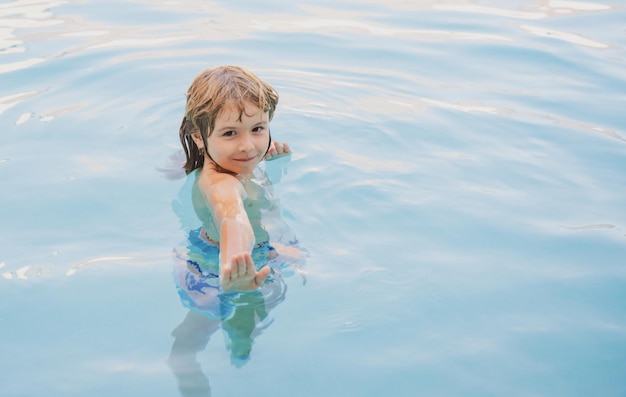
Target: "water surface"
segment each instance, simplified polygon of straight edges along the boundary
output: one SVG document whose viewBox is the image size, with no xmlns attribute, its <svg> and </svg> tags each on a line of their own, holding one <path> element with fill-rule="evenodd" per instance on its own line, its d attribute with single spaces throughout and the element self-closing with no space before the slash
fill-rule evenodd
<svg viewBox="0 0 626 397">
<path fill-rule="evenodd" d="M 270 312 L 271 323 L 255 337 L 249 362 L 234 366 L 227 345 L 228 335 L 218 328 L 197 356 L 199 395 L 334 396 L 622 396 L 626 394 L 626 211 L 626 155 L 624 2 L 534 1 L 412 1 L 269 2 L 141 1 L 16 1 L 0 3 L 0 338 L 0 391 L 8 396 L 181 396 L 169 359 L 174 340 L 171 334 L 189 314 L 177 294 L 172 277 L 172 248 L 185 239 L 184 222 L 176 208 L 185 179 L 169 180 L 161 170 L 179 149 L 178 133 L 187 85 L 205 67 L 231 63 L 247 67 L 276 87 L 282 96 L 271 130 L 276 138 L 288 141 L 296 151 L 275 188 L 287 221 L 310 252 L 304 275 L 285 276 L 286 298 Z M 210 327 L 197 317 L 191 326 L 189 340 L 201 339 Z"/>
</svg>

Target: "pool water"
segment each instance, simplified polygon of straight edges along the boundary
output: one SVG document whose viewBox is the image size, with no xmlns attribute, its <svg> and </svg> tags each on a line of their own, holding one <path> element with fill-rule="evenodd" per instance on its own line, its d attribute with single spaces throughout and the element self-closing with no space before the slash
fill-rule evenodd
<svg viewBox="0 0 626 397">
<path fill-rule="evenodd" d="M 439 0 L 251 1 L 41 1 L 0 1 L 0 396 L 248 396 L 626 396 L 626 348 L 626 46 L 624 1 Z M 273 185 L 285 219 L 310 255 L 299 271 L 285 272 L 280 298 L 272 301 L 250 337 L 247 360 L 232 359 L 239 324 L 216 321 L 186 307 L 175 286 L 173 248 L 180 244 L 194 220 L 185 209 L 185 178 L 170 178 L 179 148 L 178 134 L 187 86 L 203 68 L 224 64 L 244 65 L 277 88 L 282 98 L 271 127 L 274 138 L 289 142 L 296 153 L 267 171 L 281 176 Z M 257 298 L 250 296 L 247 308 L 257 308 Z"/>
</svg>

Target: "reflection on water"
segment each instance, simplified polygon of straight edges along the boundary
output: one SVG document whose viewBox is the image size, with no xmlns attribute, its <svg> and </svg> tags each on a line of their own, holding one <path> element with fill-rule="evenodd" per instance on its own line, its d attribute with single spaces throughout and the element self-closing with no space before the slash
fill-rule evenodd
<svg viewBox="0 0 626 397">
<path fill-rule="evenodd" d="M 190 310 L 180 325 L 173 330 L 172 335 L 175 339 L 171 351 L 168 363 L 177 380 L 179 389 L 183 396 L 211 396 L 211 391 L 208 377 L 203 373 L 201 365 L 197 360 L 197 354 L 205 348 L 211 337 L 220 327 L 220 321 L 204 316 Z"/>
<path fill-rule="evenodd" d="M 177 380 L 179 389 L 183 396 L 210 396 L 211 392 L 209 380 L 210 375 L 204 373 L 201 365 L 198 361 L 198 354 L 205 349 L 212 336 L 221 328 L 225 337 L 226 347 L 230 353 L 231 364 L 239 368 L 250 360 L 254 340 L 272 323 L 268 316 L 270 311 L 284 299 L 286 291 L 286 286 L 280 277 L 275 277 L 272 281 L 265 284 L 259 291 L 221 296 L 221 317 L 207 315 L 195 310 L 190 310 L 182 321 L 172 332 L 174 340 L 168 360 L 168 364 Z"/>
</svg>

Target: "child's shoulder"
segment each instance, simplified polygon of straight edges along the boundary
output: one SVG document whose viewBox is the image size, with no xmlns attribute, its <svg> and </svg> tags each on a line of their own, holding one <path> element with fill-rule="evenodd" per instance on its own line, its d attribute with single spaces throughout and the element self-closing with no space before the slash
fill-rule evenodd
<svg viewBox="0 0 626 397">
<path fill-rule="evenodd" d="M 236 177 L 230 174 L 224 173 L 209 169 L 203 169 L 196 172 L 195 183 L 198 188 L 207 198 L 222 199 L 234 195 L 245 196 L 245 190 L 240 180 Z"/>
</svg>

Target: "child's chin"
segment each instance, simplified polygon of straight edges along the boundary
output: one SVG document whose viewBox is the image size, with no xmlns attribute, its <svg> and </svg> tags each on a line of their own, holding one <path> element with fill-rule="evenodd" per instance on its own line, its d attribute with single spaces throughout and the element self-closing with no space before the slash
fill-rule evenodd
<svg viewBox="0 0 626 397">
<path fill-rule="evenodd" d="M 238 167 L 235 168 L 237 173 L 240 174 L 245 174 L 252 173 L 255 168 L 259 163 L 259 161 L 254 160 L 256 161 L 247 162 L 242 164 L 238 164 Z"/>
</svg>

